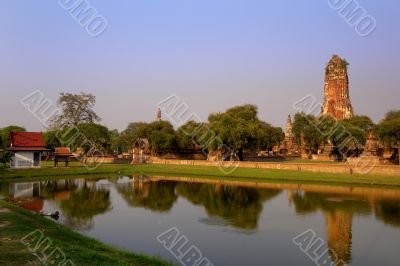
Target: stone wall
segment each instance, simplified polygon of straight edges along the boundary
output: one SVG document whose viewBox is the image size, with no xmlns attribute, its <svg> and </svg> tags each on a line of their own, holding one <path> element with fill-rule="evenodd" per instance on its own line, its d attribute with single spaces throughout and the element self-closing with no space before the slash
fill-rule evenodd
<svg viewBox="0 0 400 266">
<path fill-rule="evenodd" d="M 301 163 L 283 163 L 261 162 L 235 162 L 239 167 L 246 168 L 275 169 L 301 171 L 333 173 L 344 174 L 366 174 L 380 176 L 395 176 L 400 177 L 400 166 L 394 166 L 396 165 L 388 166 L 377 165 L 375 166 L 372 165 L 342 164 Z M 202 160 L 166 160 L 155 158 L 153 158 L 152 163 L 155 164 L 187 165 L 198 166 L 220 166 L 221 163 L 226 165 L 227 168 L 233 163 L 229 162 L 213 162 Z"/>
</svg>

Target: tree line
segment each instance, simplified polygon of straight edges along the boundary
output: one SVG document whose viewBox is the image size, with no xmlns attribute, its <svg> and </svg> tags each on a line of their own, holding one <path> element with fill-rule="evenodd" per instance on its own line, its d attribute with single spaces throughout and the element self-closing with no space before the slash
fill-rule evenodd
<svg viewBox="0 0 400 266">
<path fill-rule="evenodd" d="M 99 151 L 110 153 L 118 153 L 131 150 L 137 139 L 146 138 L 149 142 L 151 150 L 156 154 L 171 151 L 192 151 L 196 149 L 200 149 L 207 153 L 227 146 L 233 154 L 243 161 L 243 152 L 247 150 L 257 151 L 270 150 L 276 145 L 280 144 L 284 138 L 283 130 L 259 119 L 257 106 L 249 104 L 231 107 L 224 112 L 211 113 L 206 122 L 189 121 L 180 127 L 175 129 L 169 121 L 135 122 L 128 124 L 127 128 L 121 132 L 112 130 L 101 124 L 101 119 L 94 110 L 96 100 L 94 95 L 82 93 L 78 94 L 61 93 L 57 103 L 61 111 L 52 121 L 51 126 L 44 134 L 47 148 L 51 149 L 62 146 L 68 146 L 73 150 L 79 147 L 87 152 L 94 144 Z M 304 135 L 304 144 L 311 153 L 316 153 L 321 144 L 329 143 L 342 148 L 365 146 L 368 132 L 372 131 L 376 133 L 380 141 L 388 147 L 394 148 L 400 146 L 400 110 L 388 111 L 385 118 L 376 126 L 368 116 L 356 116 L 352 118 L 338 121 L 329 116 L 315 116 L 310 114 L 298 113 L 294 115 L 293 131 L 297 144 L 301 144 L 301 136 Z M 8 136 L 11 131 L 25 131 L 25 127 L 9 126 L 0 130 L 0 147 L 4 149 L 8 144 Z"/>
</svg>

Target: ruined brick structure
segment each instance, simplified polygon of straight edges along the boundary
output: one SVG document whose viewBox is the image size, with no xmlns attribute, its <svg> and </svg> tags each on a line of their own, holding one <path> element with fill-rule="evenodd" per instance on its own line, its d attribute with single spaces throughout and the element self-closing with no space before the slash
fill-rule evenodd
<svg viewBox="0 0 400 266">
<path fill-rule="evenodd" d="M 290 114 L 288 116 L 287 123 L 285 131 L 285 136 L 283 144 L 286 151 L 288 155 L 292 155 L 296 153 L 297 149 L 297 145 L 296 144 L 294 135 L 292 130 L 293 128 L 293 126 Z"/>
<path fill-rule="evenodd" d="M 159 122 L 162 120 L 162 115 L 160 107 L 159 109 L 158 107 L 157 112 L 156 121 Z"/>
<path fill-rule="evenodd" d="M 347 67 L 348 63 L 343 59 L 342 59 L 337 55 L 333 55 L 326 68 L 324 90 L 324 101 L 322 109 L 322 115 L 330 115 L 339 120 L 353 117 L 354 115 L 349 95 L 349 81 L 347 71 Z"/>
</svg>

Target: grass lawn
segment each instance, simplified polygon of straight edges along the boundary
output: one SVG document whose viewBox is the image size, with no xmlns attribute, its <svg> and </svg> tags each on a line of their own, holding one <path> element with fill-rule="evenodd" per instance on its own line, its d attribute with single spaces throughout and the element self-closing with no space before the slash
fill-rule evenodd
<svg viewBox="0 0 400 266">
<path fill-rule="evenodd" d="M 48 256 L 54 248 L 59 248 L 74 265 L 172 265 L 159 259 L 143 255 L 138 255 L 105 245 L 98 241 L 81 235 L 59 224 L 41 216 L 27 211 L 0 200 L 0 265 L 43 265 L 36 256 L 29 251 L 27 246 L 20 242 L 22 238 L 37 229 L 43 231 L 43 238 L 48 238 L 53 242 L 48 252 L 44 252 Z M 34 248 L 36 241 L 29 241 Z M 41 255 L 42 248 L 37 253 Z"/>
<path fill-rule="evenodd" d="M 269 182 L 273 181 L 297 183 L 323 183 L 347 185 L 370 186 L 398 186 L 400 189 L 400 177 L 386 176 L 378 176 L 355 174 L 351 175 L 345 174 L 323 173 L 318 173 L 303 171 L 247 168 L 237 168 L 231 175 L 225 175 L 220 171 L 218 167 L 210 166 L 159 165 L 155 164 L 141 165 L 115 164 L 104 164 L 94 170 L 89 170 L 75 162 L 68 168 L 59 168 L 45 167 L 38 169 L 21 169 L 17 170 L 11 169 L 0 169 L 0 182 L 27 181 L 63 178 L 72 177 L 102 177 L 122 175 L 144 174 L 149 175 L 182 176 L 192 176 L 216 179 L 224 179 L 246 181 L 244 180 L 263 182 Z"/>
</svg>

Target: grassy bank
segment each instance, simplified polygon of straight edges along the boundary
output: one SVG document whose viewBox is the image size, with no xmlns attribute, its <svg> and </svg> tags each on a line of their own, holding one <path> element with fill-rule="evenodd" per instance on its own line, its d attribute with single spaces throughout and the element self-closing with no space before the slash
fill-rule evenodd
<svg viewBox="0 0 400 266">
<path fill-rule="evenodd" d="M 93 177 L 99 176 L 103 177 L 121 175 L 145 174 L 150 175 L 181 176 L 189 176 L 204 177 L 216 179 L 229 179 L 248 180 L 262 182 L 278 181 L 283 182 L 306 183 L 322 183 L 346 185 L 379 186 L 387 186 L 400 187 L 400 177 L 380 176 L 354 174 L 350 175 L 346 174 L 320 173 L 301 171 L 267 169 L 245 168 L 239 168 L 229 175 L 224 175 L 218 167 L 208 166 L 159 165 L 155 164 L 144 165 L 104 164 L 94 170 L 89 170 L 82 166 L 74 165 L 69 168 L 59 168 L 23 169 L 19 170 L 3 169 L 0 170 L 0 181 L 9 182 L 17 181 L 19 182 L 26 181 L 88 176 Z"/>
<path fill-rule="evenodd" d="M 41 216 L 27 211 L 0 200 L 0 265 L 43 265 L 36 256 L 34 256 L 20 240 L 25 236 L 38 229 L 44 233 L 44 237 L 48 238 L 53 242 L 51 247 L 55 248 L 58 247 L 66 256 L 70 260 L 76 265 L 171 265 L 159 259 L 141 255 L 137 255 L 108 246 L 96 240 L 85 237 L 67 228 Z M 32 242 L 33 246 L 37 242 Z"/>
</svg>

